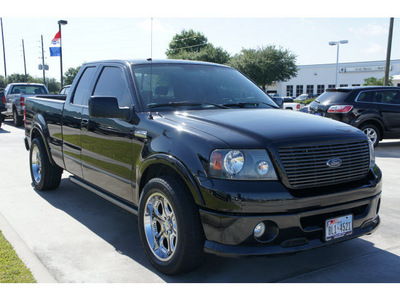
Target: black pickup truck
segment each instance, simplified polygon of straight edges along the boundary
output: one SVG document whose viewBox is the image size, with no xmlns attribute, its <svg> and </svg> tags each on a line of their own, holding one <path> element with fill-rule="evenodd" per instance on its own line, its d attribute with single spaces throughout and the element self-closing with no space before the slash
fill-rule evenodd
<svg viewBox="0 0 400 300">
<path fill-rule="evenodd" d="M 200 263 L 204 252 L 228 256 L 292 253 L 335 243 L 368 234 L 375 230 L 380 222 L 378 215 L 382 188 L 381 172 L 375 163 L 373 146 L 364 133 L 357 128 L 326 118 L 280 109 L 266 93 L 245 76 L 230 67 L 209 63 L 166 60 L 134 60 L 130 61 L 104 61 L 84 64 L 75 78 L 68 95 L 26 98 L 26 131 L 25 144 L 30 153 L 30 168 L 34 188 L 41 190 L 56 189 L 60 183 L 63 170 L 73 174 L 71 181 L 88 189 L 138 216 L 141 242 L 148 258 L 155 268 L 167 274 L 175 274 L 192 269 Z"/>
</svg>

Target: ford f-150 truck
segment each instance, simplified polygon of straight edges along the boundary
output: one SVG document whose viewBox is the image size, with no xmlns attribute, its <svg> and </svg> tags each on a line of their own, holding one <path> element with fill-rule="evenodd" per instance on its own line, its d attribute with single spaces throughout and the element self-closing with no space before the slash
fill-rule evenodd
<svg viewBox="0 0 400 300">
<path fill-rule="evenodd" d="M 126 61 L 104 61 L 84 64 L 75 78 L 68 95 L 33 97 L 26 100 L 26 129 L 25 146 L 30 152 L 29 164 L 34 187 L 39 190 L 56 189 L 60 183 L 63 170 L 73 174 L 70 180 L 138 216 L 140 239 L 148 259 L 156 269 L 167 274 L 176 274 L 193 268 L 200 263 L 204 252 L 228 256 L 292 253 L 335 243 L 371 233 L 380 224 L 379 213 L 382 186 L 381 171 L 375 163 L 373 148 L 366 135 L 357 128 L 326 118 L 280 109 L 264 91 L 235 69 L 221 65 L 198 62 L 150 59 Z"/>
</svg>

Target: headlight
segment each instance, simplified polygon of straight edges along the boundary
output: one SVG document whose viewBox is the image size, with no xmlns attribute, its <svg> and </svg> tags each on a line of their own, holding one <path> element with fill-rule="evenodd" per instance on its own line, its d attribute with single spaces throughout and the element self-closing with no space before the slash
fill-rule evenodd
<svg viewBox="0 0 400 300">
<path fill-rule="evenodd" d="M 371 168 L 375 166 L 375 158 L 374 147 L 372 141 L 368 138 L 369 149 L 370 157 L 370 168 Z"/>
<path fill-rule="evenodd" d="M 223 161 L 223 165 L 225 170 L 228 174 L 233 175 L 237 174 L 243 169 L 244 163 L 244 157 L 243 153 L 237 150 L 233 150 L 228 152 L 225 156 Z"/>
<path fill-rule="evenodd" d="M 271 161 L 266 150 L 249 150 L 247 149 L 235 150 L 217 149 L 212 152 L 210 158 L 210 164 L 208 173 L 210 177 L 215 178 L 239 180 L 277 180 L 277 177 Z"/>
</svg>

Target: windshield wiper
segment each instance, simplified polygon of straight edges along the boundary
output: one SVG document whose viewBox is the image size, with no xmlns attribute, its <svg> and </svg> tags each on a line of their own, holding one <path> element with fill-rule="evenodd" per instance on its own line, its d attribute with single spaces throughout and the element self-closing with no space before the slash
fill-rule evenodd
<svg viewBox="0 0 400 300">
<path fill-rule="evenodd" d="M 238 102 L 236 103 L 226 103 L 221 105 L 228 107 L 231 106 L 237 106 L 241 108 L 242 108 L 248 105 L 255 106 L 266 105 L 273 108 L 279 108 L 275 106 L 264 102 Z"/>
<path fill-rule="evenodd" d="M 227 109 L 228 107 L 209 102 L 195 102 L 183 101 L 179 101 L 181 102 L 177 102 L 159 103 L 150 103 L 148 106 L 148 108 L 164 107 L 168 106 L 172 107 L 187 106 L 195 106 L 212 105 L 212 106 L 224 109 Z"/>
</svg>

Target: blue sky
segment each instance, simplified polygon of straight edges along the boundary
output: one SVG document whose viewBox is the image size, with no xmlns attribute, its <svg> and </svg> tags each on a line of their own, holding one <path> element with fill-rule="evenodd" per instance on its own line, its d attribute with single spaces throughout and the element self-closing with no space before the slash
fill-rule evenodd
<svg viewBox="0 0 400 300">
<path fill-rule="evenodd" d="M 3 14 L 3 19 L 7 64 L 7 74 L 24 72 L 22 49 L 22 39 L 24 39 L 28 74 L 41 77 L 43 72 L 38 70 L 41 54 L 40 38 L 43 34 L 46 63 L 51 67 L 45 76 L 60 79 L 59 57 L 49 57 L 49 43 L 58 30 L 57 20 L 64 19 L 68 21 L 68 25 L 62 27 L 64 71 L 71 67 L 75 67 L 85 62 L 105 59 L 146 58 L 151 56 L 151 17 L 153 17 L 153 58 L 165 58 L 165 52 L 172 37 L 183 29 L 191 29 L 202 32 L 214 46 L 219 46 L 233 55 L 240 52 L 241 48 L 254 48 L 273 44 L 288 50 L 297 55 L 297 61 L 299 65 L 309 64 L 336 63 L 336 48 L 328 45 L 329 41 L 348 39 L 350 44 L 340 45 L 340 62 L 385 60 L 388 34 L 390 11 L 387 7 L 400 8 L 396 2 L 386 1 L 381 2 L 385 10 L 375 7 L 358 14 L 348 15 L 336 7 L 344 4 L 348 8 L 353 6 L 342 0 L 336 1 L 335 7 L 309 13 L 307 3 L 322 5 L 317 1 L 303 1 L 305 8 L 292 1 L 286 2 L 288 6 L 270 6 L 267 1 L 246 1 L 248 5 L 229 9 L 224 8 L 220 3 L 228 3 L 204 0 L 197 6 L 191 2 L 191 6 L 183 8 L 180 1 L 168 1 L 169 5 L 152 5 L 166 2 L 151 1 L 137 6 L 132 1 L 124 11 L 120 9 L 126 6 L 122 0 L 113 1 L 115 10 L 99 4 L 96 9 L 88 8 L 77 0 L 71 0 L 69 8 L 64 8 L 62 12 L 43 11 L 29 2 L 23 14 Z M 400 19 L 395 16 L 391 59 L 400 59 Z M 0 63 L 0 74 L 4 75 L 3 59 Z M 15 5 L 12 4 L 8 11 L 13 13 Z M 180 6 L 179 12 L 173 9 Z M 213 9 L 205 9 L 207 5 Z"/>
</svg>

